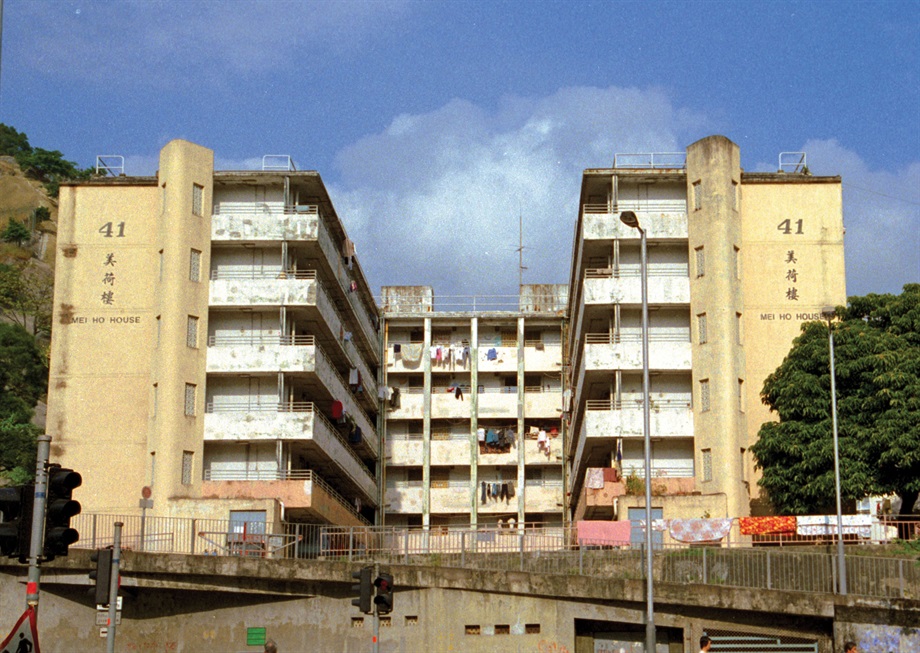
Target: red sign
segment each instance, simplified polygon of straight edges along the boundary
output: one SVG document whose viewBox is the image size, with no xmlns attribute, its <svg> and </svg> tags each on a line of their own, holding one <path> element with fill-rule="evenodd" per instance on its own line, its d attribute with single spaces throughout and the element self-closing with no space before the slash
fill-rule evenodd
<svg viewBox="0 0 920 653">
<path fill-rule="evenodd" d="M 29 606 L 19 619 L 8 636 L 0 644 L 0 650 L 4 653 L 40 653 L 37 631 L 36 618 L 36 613 L 33 606 Z"/>
</svg>

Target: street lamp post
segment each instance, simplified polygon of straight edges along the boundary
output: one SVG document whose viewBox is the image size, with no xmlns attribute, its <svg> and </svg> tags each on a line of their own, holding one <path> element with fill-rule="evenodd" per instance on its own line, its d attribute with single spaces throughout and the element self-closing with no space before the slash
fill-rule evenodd
<svg viewBox="0 0 920 653">
<path fill-rule="evenodd" d="M 830 378 L 830 388 L 831 396 L 834 463 L 836 504 L 837 538 L 837 554 L 839 586 L 839 592 L 842 596 L 847 594 L 847 585 L 842 526 L 841 493 L 840 465 L 837 413 L 835 377 L 834 334 L 833 320 L 837 314 L 834 307 L 825 307 L 822 311 L 822 316 L 827 320 L 829 340 Z"/>
<path fill-rule="evenodd" d="M 651 497 L 651 456 L 649 358 L 647 265 L 647 244 L 646 231 L 642 229 L 635 213 L 631 211 L 625 211 L 620 214 L 620 220 L 627 226 L 638 230 L 640 234 L 641 262 L 642 338 L 643 392 L 643 419 L 644 453 L 646 526 L 645 531 L 646 575 L 647 596 L 646 609 L 646 653 L 655 653 L 656 637 L 654 617 L 652 512 Z"/>
</svg>

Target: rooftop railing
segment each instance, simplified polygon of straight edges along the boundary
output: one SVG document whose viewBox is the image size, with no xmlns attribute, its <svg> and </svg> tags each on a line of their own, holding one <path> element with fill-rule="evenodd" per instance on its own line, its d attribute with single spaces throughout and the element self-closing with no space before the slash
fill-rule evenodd
<svg viewBox="0 0 920 653">
<path fill-rule="evenodd" d="M 682 169 L 686 168 L 686 152 L 678 152 L 676 153 L 618 153 L 614 155 L 613 168 L 619 168 L 646 169 Z"/>
</svg>

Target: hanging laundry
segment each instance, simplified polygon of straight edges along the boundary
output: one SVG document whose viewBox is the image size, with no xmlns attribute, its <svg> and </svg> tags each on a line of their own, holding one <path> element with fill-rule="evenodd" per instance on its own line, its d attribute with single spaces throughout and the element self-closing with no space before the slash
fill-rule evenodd
<svg viewBox="0 0 920 653">
<path fill-rule="evenodd" d="M 433 362 L 437 360 L 438 356 L 438 347 L 436 346 L 430 346 L 430 351 L 429 349 L 430 357 Z"/>
<path fill-rule="evenodd" d="M 487 352 L 487 360 L 492 361 L 496 360 L 498 355 L 496 349 L 494 348 L 490 348 Z"/>
<path fill-rule="evenodd" d="M 399 343 L 394 343 L 393 348 L 394 354 L 401 353 L 401 344 Z"/>
<path fill-rule="evenodd" d="M 343 242 L 342 249 L 342 253 L 343 257 L 348 257 L 355 256 L 356 252 L 355 243 L 354 245 L 353 241 L 346 237 Z"/>
<path fill-rule="evenodd" d="M 481 500 L 482 504 L 486 504 L 487 502 L 487 485 L 485 481 L 484 480 L 481 484 Z"/>
<path fill-rule="evenodd" d="M 353 432 L 352 430 L 351 435 L 350 442 L 353 444 L 358 444 L 361 442 L 362 434 L 361 427 L 355 426 Z"/>
<path fill-rule="evenodd" d="M 378 386 L 378 400 L 388 400 L 388 390 L 390 389 L 384 386 Z"/>
<path fill-rule="evenodd" d="M 485 442 L 486 436 L 486 432 L 484 428 L 478 428 L 477 431 L 477 438 L 478 442 L 483 443 Z"/>
<path fill-rule="evenodd" d="M 508 496 L 509 498 L 513 498 L 515 496 L 515 492 L 514 485 L 513 481 L 510 481 L 507 483 L 508 487 Z"/>
<path fill-rule="evenodd" d="M 415 364 L 421 361 L 423 350 L 423 345 L 418 343 L 414 343 L 410 344 L 406 344 L 402 349 L 402 359 L 404 364 Z"/>
<path fill-rule="evenodd" d="M 343 405 L 341 401 L 332 401 L 331 409 L 331 413 L 332 419 L 337 420 L 343 417 L 344 411 Z"/>
<path fill-rule="evenodd" d="M 508 483 L 502 483 L 500 493 L 499 499 L 505 499 L 507 504 L 509 498 L 508 491 Z"/>
<path fill-rule="evenodd" d="M 352 332 L 348 331 L 344 331 L 343 338 L 344 342 L 351 341 L 352 337 Z"/>
<path fill-rule="evenodd" d="M 358 385 L 360 382 L 360 377 L 359 372 L 357 368 L 351 368 L 349 372 L 349 385 Z"/>
<path fill-rule="evenodd" d="M 390 398 L 390 407 L 393 409 L 399 409 L 401 404 L 400 399 L 400 388 L 392 388 L 392 394 Z"/>
<path fill-rule="evenodd" d="M 461 388 L 458 384 L 455 389 L 455 398 L 462 401 L 464 399 L 463 397 L 463 393 Z"/>
<path fill-rule="evenodd" d="M 351 292 L 354 292 L 358 290 L 358 285 L 356 281 L 352 280 L 350 283 L 349 287 Z"/>
<path fill-rule="evenodd" d="M 453 351 L 454 359 L 456 363 L 463 363 L 464 357 L 464 348 L 456 348 L 451 351 Z"/>
</svg>

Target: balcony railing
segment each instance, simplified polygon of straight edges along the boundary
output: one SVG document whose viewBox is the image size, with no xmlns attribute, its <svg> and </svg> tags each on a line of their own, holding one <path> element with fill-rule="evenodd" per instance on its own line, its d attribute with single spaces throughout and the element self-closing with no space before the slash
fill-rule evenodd
<svg viewBox="0 0 920 653">
<path fill-rule="evenodd" d="M 315 338 L 311 335 L 263 335 L 256 333 L 249 335 L 213 335 L 208 338 L 208 347 L 221 346 L 272 346 L 276 345 L 285 346 L 315 346 Z"/>
<path fill-rule="evenodd" d="M 320 477 L 317 473 L 311 470 L 218 470 L 204 469 L 204 481 L 226 481 L 309 481 L 320 488 L 350 513 L 364 523 L 369 524 L 370 522 L 360 514 L 354 505 L 349 502 Z"/>
<path fill-rule="evenodd" d="M 692 466 L 688 467 L 680 466 L 667 466 L 657 465 L 652 460 L 651 473 L 653 479 L 680 478 L 694 478 L 694 470 Z M 632 465 L 627 463 L 623 463 L 623 477 L 635 476 L 645 479 L 644 465 L 640 464 Z"/>
<path fill-rule="evenodd" d="M 590 333 L 586 334 L 586 344 L 617 344 L 621 342 L 641 342 L 641 332 L 622 331 L 619 333 Z M 690 334 L 689 329 L 683 332 L 663 332 L 649 331 L 649 342 L 690 342 Z"/>
<path fill-rule="evenodd" d="M 641 276 L 641 268 L 635 267 L 621 266 L 617 268 L 610 267 L 604 268 L 585 268 L 585 278 L 635 278 Z M 656 265 L 648 267 L 648 277 L 689 277 L 689 269 L 688 265 L 682 264 L 674 264 L 672 265 Z"/>
<path fill-rule="evenodd" d="M 587 203 L 583 205 L 583 213 L 590 215 L 616 214 L 625 211 L 633 211 L 639 213 L 687 213 L 687 201 L 683 199 L 662 199 L 660 200 L 620 200 L 610 203 Z"/>
<path fill-rule="evenodd" d="M 586 410 L 595 411 L 628 410 L 642 410 L 643 399 L 624 399 L 618 400 L 612 399 L 586 400 Z M 689 396 L 664 399 L 652 399 L 650 403 L 652 410 L 685 410 L 691 408 L 691 400 Z"/>
<path fill-rule="evenodd" d="M 242 401 L 227 402 L 209 402 L 206 406 L 206 413 L 244 412 L 246 413 L 259 412 L 296 413 L 313 413 L 326 427 L 332 436 L 337 439 L 352 458 L 365 471 L 373 477 L 374 473 L 357 455 L 338 430 L 321 411 L 317 409 L 313 402 L 291 402 L 269 403 Z"/>
<path fill-rule="evenodd" d="M 259 202 L 255 203 L 233 202 L 215 202 L 213 208 L 213 215 L 249 215 L 253 214 L 270 215 L 320 215 L 319 206 L 315 205 L 284 206 L 282 202 Z"/>
<path fill-rule="evenodd" d="M 278 268 L 225 269 L 227 270 L 217 269 L 212 270 L 210 276 L 210 280 L 229 279 L 285 279 L 316 280 L 316 270 L 283 270 Z"/>
</svg>

